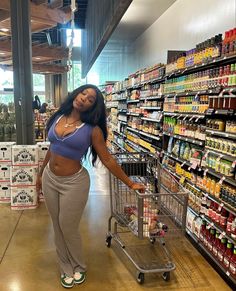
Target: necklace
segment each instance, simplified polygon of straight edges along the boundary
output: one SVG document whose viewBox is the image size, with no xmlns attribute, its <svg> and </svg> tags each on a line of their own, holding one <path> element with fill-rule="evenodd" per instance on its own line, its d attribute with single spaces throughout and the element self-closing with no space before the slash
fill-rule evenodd
<svg viewBox="0 0 236 291">
<path fill-rule="evenodd" d="M 64 126 L 64 128 L 65 128 L 76 126 L 74 124 L 79 121 L 77 120 L 73 121 L 75 122 L 69 123 L 67 118 L 66 117 L 66 122 Z"/>
</svg>

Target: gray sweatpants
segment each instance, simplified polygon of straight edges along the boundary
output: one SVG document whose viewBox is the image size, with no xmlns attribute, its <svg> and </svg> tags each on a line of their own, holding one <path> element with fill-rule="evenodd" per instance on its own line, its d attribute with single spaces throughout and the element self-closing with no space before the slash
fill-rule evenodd
<svg viewBox="0 0 236 291">
<path fill-rule="evenodd" d="M 72 277 L 74 272 L 86 271 L 86 266 L 83 258 L 81 237 L 79 231 L 79 223 L 85 207 L 88 197 L 90 182 L 89 174 L 85 168 L 82 168 L 79 172 L 69 176 L 56 176 L 50 169 L 48 164 L 44 170 L 42 178 L 42 188 L 45 198 L 47 208 L 52 220 L 54 230 L 56 250 L 58 255 L 61 274 L 66 274 Z"/>
</svg>

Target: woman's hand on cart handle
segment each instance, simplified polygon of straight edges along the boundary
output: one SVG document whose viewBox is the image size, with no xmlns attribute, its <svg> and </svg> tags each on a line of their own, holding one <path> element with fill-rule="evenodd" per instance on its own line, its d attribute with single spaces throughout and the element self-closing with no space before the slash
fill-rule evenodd
<svg viewBox="0 0 236 291">
<path fill-rule="evenodd" d="M 133 182 L 129 185 L 129 187 L 130 189 L 140 191 L 138 192 L 144 193 L 146 188 L 144 184 Z"/>
</svg>

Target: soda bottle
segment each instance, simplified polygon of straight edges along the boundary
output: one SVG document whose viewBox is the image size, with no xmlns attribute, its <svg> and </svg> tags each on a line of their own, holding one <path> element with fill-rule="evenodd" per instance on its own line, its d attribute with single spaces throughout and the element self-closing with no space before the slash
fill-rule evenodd
<svg viewBox="0 0 236 291">
<path fill-rule="evenodd" d="M 222 238 L 218 249 L 217 257 L 219 262 L 221 263 L 223 262 L 224 254 L 226 250 L 226 238 Z"/>
<path fill-rule="evenodd" d="M 215 257 L 217 257 L 218 252 L 218 248 L 220 247 L 221 240 L 220 242 L 219 236 L 221 234 L 217 231 L 216 230 L 215 238 L 213 243 L 212 252 Z"/>
<path fill-rule="evenodd" d="M 233 245 L 231 242 L 228 242 L 227 245 L 226 250 L 224 254 L 223 264 L 226 268 L 227 269 L 228 269 L 230 262 L 233 252 L 232 253 Z"/>
<path fill-rule="evenodd" d="M 226 228 L 227 223 L 228 211 L 223 208 L 222 208 L 219 220 L 219 224 L 222 228 Z"/>
<path fill-rule="evenodd" d="M 202 223 L 199 236 L 200 241 L 203 242 L 204 240 L 206 228 L 206 221 L 204 220 L 203 219 Z"/>
<path fill-rule="evenodd" d="M 234 246 L 233 255 L 231 257 L 229 267 L 229 271 L 234 278 L 236 278 L 236 245 Z"/>
<path fill-rule="evenodd" d="M 207 247 L 210 251 L 211 252 L 212 252 L 213 244 L 214 244 L 215 230 L 214 228 L 211 228 L 209 233 L 207 241 L 208 241 Z"/>
</svg>

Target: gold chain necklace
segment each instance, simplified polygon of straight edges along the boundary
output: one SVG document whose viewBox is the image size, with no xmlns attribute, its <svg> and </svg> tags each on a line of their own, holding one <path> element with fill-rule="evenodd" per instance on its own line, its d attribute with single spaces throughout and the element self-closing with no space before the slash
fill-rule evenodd
<svg viewBox="0 0 236 291">
<path fill-rule="evenodd" d="M 76 122 L 78 122 L 78 120 L 75 121 L 71 123 L 68 123 L 68 120 L 66 116 L 66 122 L 64 126 L 64 128 L 73 127 Z"/>
</svg>

